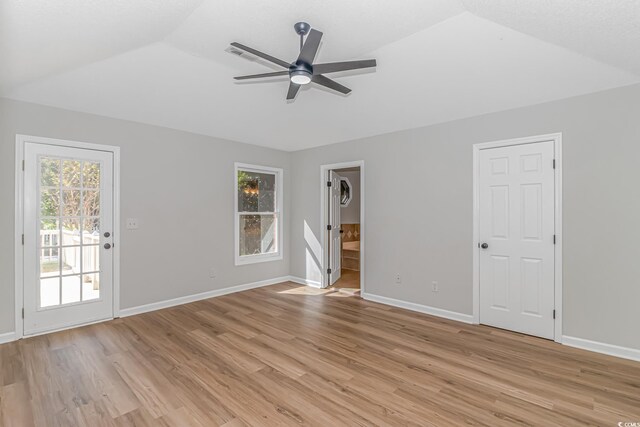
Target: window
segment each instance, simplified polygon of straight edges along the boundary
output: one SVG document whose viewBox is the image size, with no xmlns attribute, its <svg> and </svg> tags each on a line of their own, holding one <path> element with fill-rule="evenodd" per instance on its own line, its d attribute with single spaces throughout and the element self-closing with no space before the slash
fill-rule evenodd
<svg viewBox="0 0 640 427">
<path fill-rule="evenodd" d="M 282 260 L 282 230 L 280 226 L 282 219 L 282 169 L 242 164 L 235 164 L 235 192 L 236 196 L 235 211 L 235 260 L 237 265 L 277 260 Z"/>
</svg>

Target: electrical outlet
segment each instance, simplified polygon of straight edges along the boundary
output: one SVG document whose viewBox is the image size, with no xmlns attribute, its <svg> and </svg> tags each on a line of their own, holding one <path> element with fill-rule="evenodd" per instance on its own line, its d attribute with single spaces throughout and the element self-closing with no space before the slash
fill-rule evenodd
<svg viewBox="0 0 640 427">
<path fill-rule="evenodd" d="M 126 221 L 126 228 L 130 230 L 136 229 L 140 228 L 138 226 L 138 219 L 136 218 L 127 218 Z"/>
<path fill-rule="evenodd" d="M 213 268 L 212 267 L 209 271 L 209 278 L 213 279 L 216 278 L 217 274 L 216 270 Z"/>
<path fill-rule="evenodd" d="M 401 278 L 400 274 L 396 274 L 395 279 L 395 283 L 397 284 L 401 284 Z"/>
<path fill-rule="evenodd" d="M 435 292 L 439 292 L 439 285 L 437 281 L 433 281 L 432 284 L 432 291 Z"/>
</svg>

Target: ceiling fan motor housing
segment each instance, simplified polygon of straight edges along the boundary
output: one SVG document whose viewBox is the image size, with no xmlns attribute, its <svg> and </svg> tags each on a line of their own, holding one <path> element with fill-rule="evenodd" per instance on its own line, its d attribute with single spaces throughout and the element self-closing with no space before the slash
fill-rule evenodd
<svg viewBox="0 0 640 427">
<path fill-rule="evenodd" d="M 290 77 L 299 76 L 307 76 L 310 80 L 313 75 L 313 69 L 312 65 L 307 63 L 299 60 L 290 65 L 289 72 Z"/>
</svg>

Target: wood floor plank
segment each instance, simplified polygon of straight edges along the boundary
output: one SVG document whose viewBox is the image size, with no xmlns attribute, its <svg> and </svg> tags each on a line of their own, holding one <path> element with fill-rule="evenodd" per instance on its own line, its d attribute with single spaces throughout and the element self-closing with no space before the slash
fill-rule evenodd
<svg viewBox="0 0 640 427">
<path fill-rule="evenodd" d="M 469 325 L 365 301 L 356 296 L 334 289 L 322 290 L 284 283 L 125 318 L 0 345 L 0 426 L 258 426 L 283 425 L 440 426 L 463 425 L 494 426 L 524 425 L 563 426 L 608 425 L 640 421 L 640 363 L 579 350 L 541 339 L 483 326 Z"/>
</svg>

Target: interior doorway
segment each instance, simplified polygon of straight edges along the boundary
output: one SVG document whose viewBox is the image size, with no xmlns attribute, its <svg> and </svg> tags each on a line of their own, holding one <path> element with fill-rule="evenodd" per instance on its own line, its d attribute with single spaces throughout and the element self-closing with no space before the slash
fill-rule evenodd
<svg viewBox="0 0 640 427">
<path fill-rule="evenodd" d="M 360 294 L 364 281 L 364 258 L 363 254 L 364 226 L 363 162 L 355 162 L 323 166 L 322 173 L 323 184 L 322 223 L 324 232 L 323 245 L 325 261 L 323 287 L 331 287 L 342 292 L 354 294 Z"/>
</svg>

